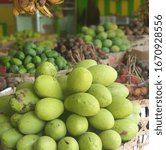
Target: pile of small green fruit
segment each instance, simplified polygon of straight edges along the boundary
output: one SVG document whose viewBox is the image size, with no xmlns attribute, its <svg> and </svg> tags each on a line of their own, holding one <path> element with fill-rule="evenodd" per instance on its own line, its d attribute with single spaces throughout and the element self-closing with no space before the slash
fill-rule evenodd
<svg viewBox="0 0 166 150">
<path fill-rule="evenodd" d="M 4 147 L 20 150 L 87 150 L 118 149 L 122 143 L 130 140 L 135 137 L 138 131 L 138 125 L 140 118 L 139 114 L 140 112 L 140 107 L 139 103 L 130 101 L 126 98 L 129 93 L 128 89 L 123 85 L 115 82 L 117 75 L 116 70 L 110 66 L 95 63 L 96 61 L 89 59 L 81 62 L 74 66 L 73 70 L 66 75 L 57 75 L 57 70 L 50 62 L 43 62 L 37 69 L 35 82 L 25 81 L 19 84 L 14 95 L 6 96 L 0 98 L 0 109 L 2 114 L 0 116 L 0 137 L 3 148 Z"/>
<path fill-rule="evenodd" d="M 108 52 L 116 52 L 128 50 L 130 46 L 130 44 L 128 40 L 126 35 L 124 34 L 123 30 L 119 29 L 117 25 L 110 22 L 107 22 L 102 25 L 98 25 L 98 26 L 93 25 L 89 27 L 85 26 L 83 26 L 81 30 L 81 34 L 79 34 L 80 37 L 84 39 L 84 41 L 89 42 L 87 43 L 92 43 L 97 47 L 102 49 L 103 51 Z"/>
<path fill-rule="evenodd" d="M 26 42 L 22 47 L 17 50 L 10 50 L 8 54 L 8 56 L 4 56 L 0 57 L 0 63 L 1 65 L 6 67 L 8 73 L 21 73 L 19 74 L 29 73 L 34 74 L 38 65 L 42 62 L 44 61 L 48 61 L 55 65 L 55 67 L 59 70 L 67 69 L 69 65 L 68 64 L 64 57 L 63 57 L 57 52 L 53 50 L 48 46 L 45 44 L 40 43 Z"/>
</svg>

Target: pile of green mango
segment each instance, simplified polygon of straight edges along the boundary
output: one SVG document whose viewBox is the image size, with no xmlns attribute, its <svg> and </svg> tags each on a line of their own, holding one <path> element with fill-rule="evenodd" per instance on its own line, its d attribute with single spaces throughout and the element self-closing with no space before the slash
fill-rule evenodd
<svg viewBox="0 0 166 150">
<path fill-rule="evenodd" d="M 138 125 L 140 121 L 140 104 L 137 102 L 132 102 L 127 99 L 129 92 L 127 88 L 123 84 L 117 83 L 115 81 L 117 77 L 117 73 L 115 69 L 110 66 L 98 64 L 94 60 L 88 59 L 80 62 L 67 74 L 58 74 L 56 68 L 49 62 L 43 62 L 37 69 L 35 76 L 35 81 L 25 81 L 21 83 L 16 87 L 16 91 L 13 95 L 0 97 L 0 138 L 2 147 L 19 150 L 108 150 L 108 149 L 112 150 L 117 149 L 125 142 L 129 141 L 136 136 L 138 130 Z"/>
<path fill-rule="evenodd" d="M 110 52 L 116 52 L 128 50 L 130 47 L 130 43 L 125 34 L 124 31 L 119 28 L 118 27 L 117 25 L 111 22 L 106 22 L 103 24 L 101 24 L 97 26 L 93 25 L 89 26 L 90 27 L 84 26 L 81 28 L 81 32 L 79 35 L 80 37 L 84 39 L 85 42 L 94 44 L 94 46 L 95 46 L 102 49 L 104 51 L 109 53 Z"/>
<path fill-rule="evenodd" d="M 0 64 L 1 66 L 5 66 L 7 68 L 7 72 L 10 73 L 21 73 L 19 74 L 29 73 L 34 74 L 39 64 L 44 61 L 48 61 L 55 65 L 55 67 L 59 70 L 63 70 L 68 68 L 69 66 L 69 65 L 65 58 L 48 46 L 47 47 L 47 43 L 39 43 L 27 42 L 24 44 L 16 50 L 10 50 L 8 54 L 8 56 L 1 56 L 0 59 Z"/>
</svg>

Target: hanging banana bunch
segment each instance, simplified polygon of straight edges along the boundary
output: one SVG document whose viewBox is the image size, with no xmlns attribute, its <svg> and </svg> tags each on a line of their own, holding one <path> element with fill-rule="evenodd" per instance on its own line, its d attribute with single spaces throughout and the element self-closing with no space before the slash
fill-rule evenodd
<svg viewBox="0 0 166 150">
<path fill-rule="evenodd" d="M 53 5 L 55 5 L 60 4 L 64 2 L 64 0 L 13 0 L 13 14 L 16 16 L 20 14 L 29 14 L 33 15 L 34 14 L 36 10 L 38 10 L 44 15 L 48 17 L 52 17 L 53 16 L 46 6 Z"/>
</svg>

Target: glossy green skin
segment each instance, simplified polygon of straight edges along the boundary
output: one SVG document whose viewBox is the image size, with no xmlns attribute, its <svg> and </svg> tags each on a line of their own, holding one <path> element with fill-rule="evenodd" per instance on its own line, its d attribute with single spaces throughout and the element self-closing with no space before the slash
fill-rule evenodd
<svg viewBox="0 0 166 150">
<path fill-rule="evenodd" d="M 35 112 L 38 118 L 40 118 L 42 120 L 47 121 L 55 119 L 59 117 L 64 111 L 64 106 L 62 101 L 54 98 L 43 98 L 45 99 L 40 99 L 42 100 L 38 101 L 35 107 Z"/>
<path fill-rule="evenodd" d="M 79 146 L 77 141 L 72 137 L 65 137 L 61 139 L 58 143 L 58 150 L 79 150 Z"/>
<path fill-rule="evenodd" d="M 104 85 L 100 84 L 92 84 L 88 91 L 88 93 L 89 93 L 95 97 L 98 101 L 100 105 L 100 107 L 105 107 L 111 104 L 112 100 L 112 96 L 110 92 Z"/>
<path fill-rule="evenodd" d="M 100 130 L 104 130 L 111 129 L 114 125 L 114 118 L 110 111 L 109 111 L 106 109 L 102 109 L 104 108 L 100 109 L 99 113 L 91 117 L 88 118 L 90 119 L 88 119 L 91 126 L 95 128 Z"/>
<path fill-rule="evenodd" d="M 58 140 L 62 138 L 66 135 L 67 131 L 65 123 L 61 120 L 60 119 L 56 119 L 54 120 L 53 120 L 47 123 L 45 127 L 44 131 L 46 135 L 51 137 L 55 140 Z"/>
<path fill-rule="evenodd" d="M 79 62 L 75 65 L 74 64 L 74 68 L 81 67 L 89 68 L 90 67 L 94 65 L 97 65 L 97 62 L 95 60 L 91 59 L 87 59 L 83 60 Z"/>
<path fill-rule="evenodd" d="M 118 149 L 121 145 L 121 137 L 118 132 L 117 132 L 113 130 L 107 130 L 102 132 L 99 134 L 100 140 L 101 138 L 103 148 L 106 149 Z"/>
<path fill-rule="evenodd" d="M 117 131 L 120 135 L 123 142 L 124 141 L 128 141 L 135 137 L 138 131 L 138 127 L 137 124 L 132 121 L 128 119 L 120 119 L 115 121 L 115 126 L 114 124 L 113 130 Z"/>
<path fill-rule="evenodd" d="M 30 112 L 25 113 L 21 118 L 18 123 L 18 127 L 19 131 L 23 133 L 24 134 L 34 134 L 38 133 L 44 128 L 45 122 L 41 120 L 35 115 L 34 111 L 30 111 Z"/>
<path fill-rule="evenodd" d="M 112 101 L 112 103 L 108 106 L 105 108 L 108 110 L 112 113 L 115 119 L 121 119 L 126 117 L 130 115 L 133 111 L 133 106 L 131 102 L 132 101 L 127 100 L 129 99 L 121 98 L 117 98 L 117 99 Z"/>
<path fill-rule="evenodd" d="M 42 136 L 39 138 L 38 139 L 35 143 L 33 147 L 33 150 L 56 150 L 57 146 L 56 142 L 50 137 L 46 136 Z"/>
<path fill-rule="evenodd" d="M 73 136 L 77 136 L 82 134 L 87 131 L 88 127 L 88 122 L 87 118 L 79 115 L 73 114 L 69 116 L 66 121 L 66 126 L 69 133 Z"/>
<path fill-rule="evenodd" d="M 64 102 L 64 105 L 67 110 L 75 113 L 82 116 L 91 116 L 95 115 L 99 112 L 100 108 L 99 103 L 95 97 L 90 94 L 86 93 L 76 93 L 78 94 L 73 94 L 67 97 Z"/>
<path fill-rule="evenodd" d="M 98 64 L 98 65 L 93 66 L 87 69 L 91 72 L 91 73 L 93 77 L 93 83 L 97 83 L 101 84 L 105 86 L 109 86 L 111 84 L 115 81 L 117 77 L 117 73 L 115 69 L 113 67 L 102 64 Z"/>
<path fill-rule="evenodd" d="M 39 136 L 38 135 L 34 135 L 30 134 L 31 135 L 26 135 L 22 137 L 22 138 L 18 140 L 16 147 L 17 147 L 17 150 L 33 150 L 33 144 L 38 140 Z"/>
<path fill-rule="evenodd" d="M 74 69 L 73 68 L 72 72 L 69 73 L 67 80 L 67 88 L 70 93 L 86 92 L 90 87 L 92 82 L 92 75 L 89 70 L 83 67 L 78 67 Z"/>
<path fill-rule="evenodd" d="M 15 148 L 18 140 L 22 137 L 22 134 L 20 132 L 13 128 L 10 129 L 3 133 L 1 137 L 1 141 L 2 145 L 3 145 L 8 148 Z"/>
<path fill-rule="evenodd" d="M 87 132 L 85 133 L 80 136 L 78 141 L 80 150 L 102 150 L 102 143 L 100 137 L 96 134 L 92 132 Z"/>
</svg>

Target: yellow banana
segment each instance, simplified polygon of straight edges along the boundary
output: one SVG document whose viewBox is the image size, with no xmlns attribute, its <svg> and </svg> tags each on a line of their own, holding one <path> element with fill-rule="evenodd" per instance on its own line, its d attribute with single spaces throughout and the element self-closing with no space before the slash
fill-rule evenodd
<svg viewBox="0 0 166 150">
<path fill-rule="evenodd" d="M 13 0 L 13 14 L 17 16 L 17 15 L 25 13 L 25 11 L 20 7 L 19 0 Z"/>
<path fill-rule="evenodd" d="M 64 2 L 64 0 L 48 0 L 46 1 L 54 5 L 60 4 Z"/>
<path fill-rule="evenodd" d="M 51 13 L 45 5 L 44 6 L 39 3 L 38 0 L 36 0 L 35 3 L 37 9 L 44 15 L 48 17 L 52 17 L 53 15 Z"/>
<path fill-rule="evenodd" d="M 34 14 L 35 10 L 35 0 L 19 0 L 20 7 L 27 13 L 32 14 Z"/>
</svg>

